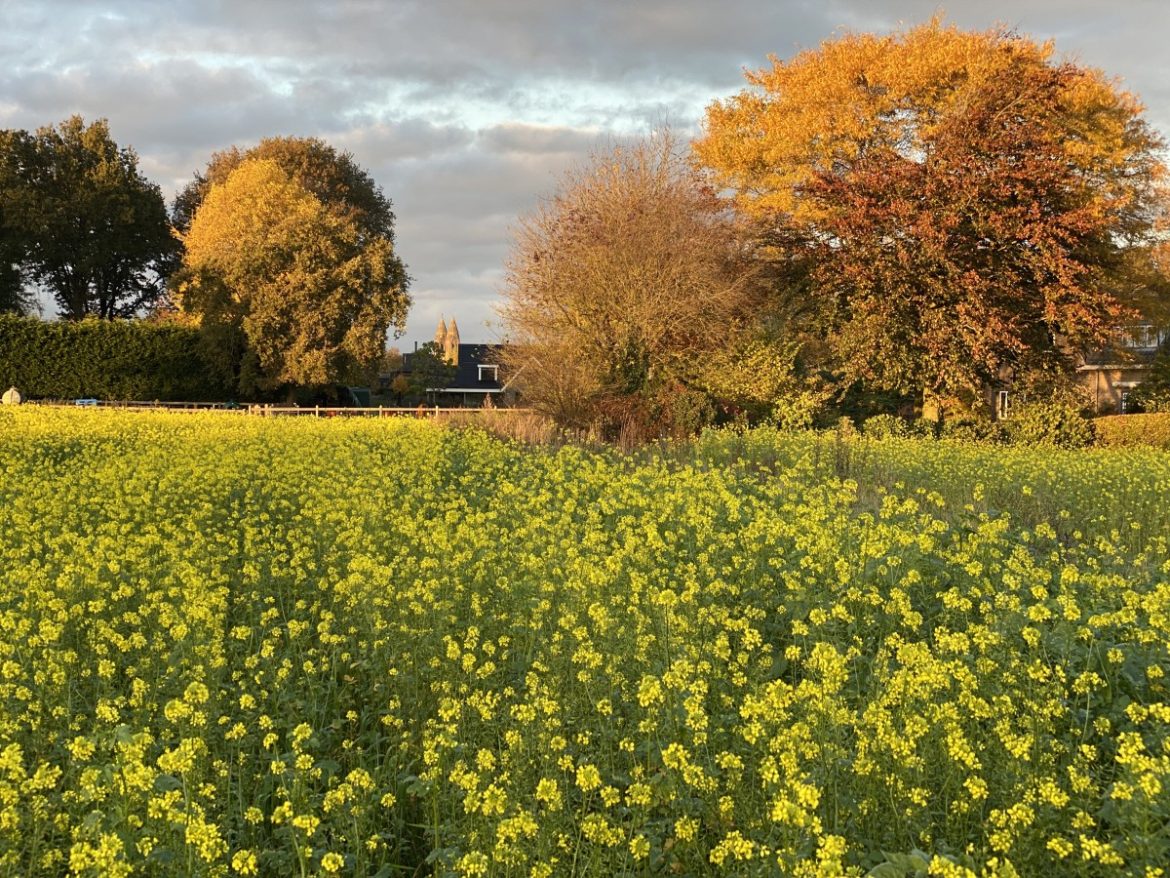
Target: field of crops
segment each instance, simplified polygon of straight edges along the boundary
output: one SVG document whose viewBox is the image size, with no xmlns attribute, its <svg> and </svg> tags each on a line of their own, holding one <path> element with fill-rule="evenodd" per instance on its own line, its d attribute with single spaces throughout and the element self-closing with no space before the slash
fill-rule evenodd
<svg viewBox="0 0 1170 878">
<path fill-rule="evenodd" d="M 726 433 L 628 458 L 576 448 L 533 450 L 419 421 L 330 421 L 24 410 L 0 411 L 0 876 L 827 875 L 1158 875 L 1170 858 L 1170 453 L 1143 450 L 1029 451 L 921 441 Z"/>
</svg>

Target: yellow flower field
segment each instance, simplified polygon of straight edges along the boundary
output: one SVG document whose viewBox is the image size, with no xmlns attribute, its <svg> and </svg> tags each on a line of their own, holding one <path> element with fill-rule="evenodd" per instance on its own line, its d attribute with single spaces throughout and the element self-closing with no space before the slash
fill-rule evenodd
<svg viewBox="0 0 1170 878">
<path fill-rule="evenodd" d="M 1170 454 L 1147 450 L 1068 452 L 989 448 L 941 442 L 725 433 L 629 457 L 574 448 L 533 450 L 419 421 L 308 420 L 25 409 L 0 413 L 0 876 L 825 875 L 1162 875 L 1170 856 Z"/>
</svg>

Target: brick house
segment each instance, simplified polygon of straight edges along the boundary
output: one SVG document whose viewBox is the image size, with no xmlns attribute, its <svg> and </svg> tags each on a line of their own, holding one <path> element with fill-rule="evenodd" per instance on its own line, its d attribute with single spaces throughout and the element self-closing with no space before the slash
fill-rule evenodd
<svg viewBox="0 0 1170 878">
<path fill-rule="evenodd" d="M 1084 354 L 1082 363 L 1077 369 L 1077 379 L 1091 397 L 1096 414 L 1125 414 L 1129 409 L 1129 393 L 1144 380 L 1161 345 L 1170 340 L 1170 329 L 1161 328 L 1153 324 L 1141 324 L 1117 330 L 1113 344 L 1101 350 Z"/>
</svg>

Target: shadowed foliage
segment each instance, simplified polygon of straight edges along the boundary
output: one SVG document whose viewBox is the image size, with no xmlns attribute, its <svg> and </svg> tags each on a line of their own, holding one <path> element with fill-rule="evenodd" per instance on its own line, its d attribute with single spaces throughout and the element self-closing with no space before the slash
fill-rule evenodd
<svg viewBox="0 0 1170 878">
<path fill-rule="evenodd" d="M 71 320 L 95 315 L 106 319 L 134 316 L 157 300 L 180 245 L 171 234 L 162 193 L 139 172 L 136 153 L 113 142 L 105 119 L 87 125 L 79 115 L 57 125 L 42 128 L 33 134 L 18 129 L 0 132 L 0 250 L 0 309 L 15 310 L 29 303 L 21 293 L 24 280 L 38 284 L 50 292 L 62 316 Z"/>
</svg>

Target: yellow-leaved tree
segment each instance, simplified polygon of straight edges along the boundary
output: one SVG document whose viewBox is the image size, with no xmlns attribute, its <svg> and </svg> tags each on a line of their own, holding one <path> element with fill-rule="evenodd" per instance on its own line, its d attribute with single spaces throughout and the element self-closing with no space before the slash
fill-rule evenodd
<svg viewBox="0 0 1170 878">
<path fill-rule="evenodd" d="M 248 159 L 237 166 L 223 182 L 211 186 L 182 238 L 186 249 L 182 272 L 173 288 L 180 309 L 195 316 L 224 345 L 234 344 L 245 351 L 236 377 L 242 393 L 288 386 L 316 386 L 347 379 L 379 361 L 390 326 L 401 327 L 409 301 L 400 264 L 394 259 L 389 238 L 366 235 L 353 219 L 328 206 L 269 159 Z"/>
</svg>

